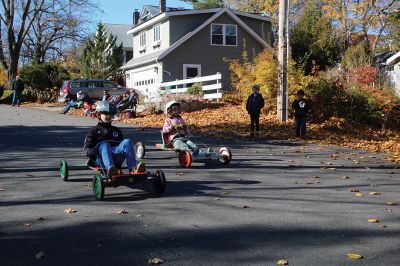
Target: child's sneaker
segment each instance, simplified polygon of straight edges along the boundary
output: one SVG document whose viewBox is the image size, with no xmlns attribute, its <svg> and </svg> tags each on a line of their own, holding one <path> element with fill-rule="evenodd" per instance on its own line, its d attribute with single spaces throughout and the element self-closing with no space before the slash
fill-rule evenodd
<svg viewBox="0 0 400 266">
<path fill-rule="evenodd" d="M 146 166 L 143 162 L 139 162 L 134 169 L 130 172 L 133 173 L 142 173 L 146 172 Z"/>
<path fill-rule="evenodd" d="M 107 177 L 110 179 L 112 179 L 112 177 L 118 175 L 118 169 L 113 165 L 111 166 L 110 167 L 107 172 Z"/>
</svg>

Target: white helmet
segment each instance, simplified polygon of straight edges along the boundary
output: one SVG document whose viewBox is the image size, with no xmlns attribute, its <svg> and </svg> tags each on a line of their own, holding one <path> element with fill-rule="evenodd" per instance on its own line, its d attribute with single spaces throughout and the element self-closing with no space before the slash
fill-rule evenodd
<svg viewBox="0 0 400 266">
<path fill-rule="evenodd" d="M 168 112 L 171 107 L 175 105 L 179 107 L 180 109 L 180 103 L 176 101 L 169 101 L 171 102 L 167 102 L 165 109 L 166 112 Z"/>
</svg>

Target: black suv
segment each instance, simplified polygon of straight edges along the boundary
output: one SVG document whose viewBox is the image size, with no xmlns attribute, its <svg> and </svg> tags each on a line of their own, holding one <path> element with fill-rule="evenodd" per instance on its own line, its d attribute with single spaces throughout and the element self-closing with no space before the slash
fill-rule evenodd
<svg viewBox="0 0 400 266">
<path fill-rule="evenodd" d="M 99 99 L 103 96 L 104 90 L 107 90 L 110 95 L 121 95 L 127 92 L 129 92 L 130 88 L 124 88 L 112 81 L 106 80 L 95 80 L 81 79 L 72 80 L 64 81 L 62 86 L 60 89 L 59 98 L 59 102 L 64 102 L 70 99 L 76 99 L 76 94 L 79 90 L 89 95 L 93 99 Z"/>
</svg>

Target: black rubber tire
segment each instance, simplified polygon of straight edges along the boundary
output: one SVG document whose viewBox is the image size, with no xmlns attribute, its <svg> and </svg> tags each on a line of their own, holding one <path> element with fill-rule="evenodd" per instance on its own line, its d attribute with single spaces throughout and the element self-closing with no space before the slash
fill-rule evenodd
<svg viewBox="0 0 400 266">
<path fill-rule="evenodd" d="M 166 185 L 166 180 L 164 172 L 162 170 L 158 170 L 157 173 L 157 177 L 153 182 L 153 186 L 156 193 L 161 194 L 165 191 Z"/>
</svg>

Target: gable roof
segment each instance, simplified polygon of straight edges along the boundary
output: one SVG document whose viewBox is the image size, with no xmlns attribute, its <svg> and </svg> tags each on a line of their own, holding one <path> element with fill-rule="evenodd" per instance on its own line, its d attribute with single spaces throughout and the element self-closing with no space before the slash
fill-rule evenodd
<svg viewBox="0 0 400 266">
<path fill-rule="evenodd" d="M 210 24 L 216 19 L 221 16 L 221 15 L 226 13 L 229 16 L 237 23 L 243 28 L 262 45 L 266 48 L 267 48 L 272 52 L 274 52 L 273 48 L 256 33 L 245 23 L 236 15 L 228 8 L 222 8 L 222 9 L 210 18 L 197 28 L 194 31 L 190 32 L 172 45 L 164 52 L 159 56 L 159 60 L 163 58 L 173 51 L 200 31 L 204 28 Z"/>
<path fill-rule="evenodd" d="M 132 48 L 133 46 L 133 38 L 125 33 L 132 27 L 132 25 L 124 24 L 111 24 L 105 23 L 104 25 L 107 33 L 113 35 L 117 38 L 117 42 L 118 46 L 122 41 L 124 49 L 125 48 Z"/>
<path fill-rule="evenodd" d="M 400 51 L 396 53 L 386 60 L 385 64 L 388 65 L 394 65 L 400 62 Z"/>
<path fill-rule="evenodd" d="M 169 17 L 187 15 L 194 15 L 208 13 L 217 13 L 223 10 L 230 10 L 233 14 L 253 18 L 265 21 L 272 22 L 271 18 L 264 16 L 239 11 L 227 8 L 200 9 L 196 10 L 191 10 L 167 8 L 167 12 L 162 13 L 158 13 L 150 19 L 141 22 L 128 31 L 127 30 L 127 34 L 132 34 L 138 32 L 159 22 Z"/>
<path fill-rule="evenodd" d="M 166 49 L 162 49 L 162 50 L 149 54 L 140 57 L 134 58 L 133 58 L 120 68 L 123 69 L 128 69 L 136 67 L 143 65 L 157 62 L 157 61 L 159 57 Z"/>
<path fill-rule="evenodd" d="M 148 5 L 144 5 L 142 11 L 141 10 L 139 21 L 137 25 L 134 26 L 136 26 L 146 22 L 159 15 L 160 14 L 161 14 L 159 6 Z M 178 8 L 166 7 L 166 12 L 183 11 L 188 9 Z M 147 12 L 149 16 L 149 18 L 143 19 L 145 16 L 144 17 L 145 12 Z"/>
</svg>

